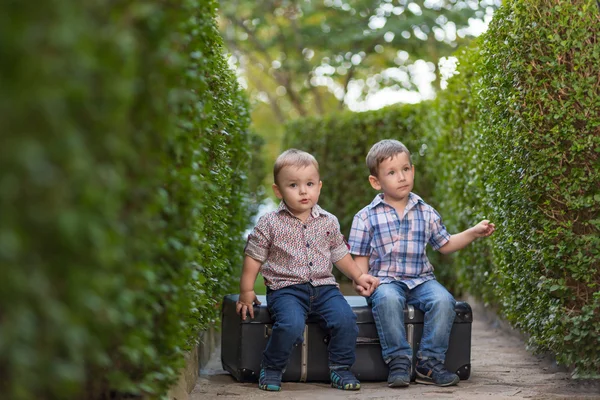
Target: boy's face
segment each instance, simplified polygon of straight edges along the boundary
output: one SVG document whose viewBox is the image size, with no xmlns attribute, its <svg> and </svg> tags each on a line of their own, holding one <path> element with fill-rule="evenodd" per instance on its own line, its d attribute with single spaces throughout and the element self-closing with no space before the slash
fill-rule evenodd
<svg viewBox="0 0 600 400">
<path fill-rule="evenodd" d="M 301 167 L 289 166 L 282 168 L 277 177 L 277 183 L 273 183 L 273 190 L 278 199 L 283 199 L 288 208 L 294 215 L 302 220 L 306 219 L 310 213 L 312 208 L 318 201 L 322 184 L 317 169 L 312 165 L 305 167 Z"/>
<path fill-rule="evenodd" d="M 386 201 L 391 202 L 401 202 L 407 199 L 410 192 L 412 191 L 414 183 L 414 166 L 411 165 L 409 157 L 407 153 L 400 153 L 380 163 L 377 176 L 369 176 L 369 181 L 374 189 L 383 191 Z"/>
</svg>

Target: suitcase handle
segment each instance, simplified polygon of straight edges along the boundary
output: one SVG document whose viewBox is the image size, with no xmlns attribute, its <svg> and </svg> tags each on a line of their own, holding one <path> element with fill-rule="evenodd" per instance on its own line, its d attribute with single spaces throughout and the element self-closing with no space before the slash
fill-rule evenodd
<svg viewBox="0 0 600 400">
<path fill-rule="evenodd" d="M 379 338 L 373 338 L 361 337 L 357 337 L 356 344 L 359 345 L 368 345 L 373 344 L 378 345 L 381 343 L 380 342 Z"/>
<path fill-rule="evenodd" d="M 357 345 L 365 345 L 374 344 L 379 345 L 380 341 L 378 337 L 376 338 L 361 337 L 357 337 L 356 342 Z M 328 344 L 331 338 L 330 335 L 326 335 L 323 339 L 324 344 Z"/>
</svg>

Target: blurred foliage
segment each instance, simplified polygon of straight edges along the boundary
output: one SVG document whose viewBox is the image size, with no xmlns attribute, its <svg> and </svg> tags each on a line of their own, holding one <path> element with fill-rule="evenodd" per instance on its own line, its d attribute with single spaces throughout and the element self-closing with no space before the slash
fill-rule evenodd
<svg viewBox="0 0 600 400">
<path fill-rule="evenodd" d="M 434 78 L 439 58 L 449 55 L 458 47 L 472 40 L 471 31 L 467 29 L 473 20 L 489 19 L 493 12 L 500 4 L 500 0 L 443 0 L 439 1 L 419 0 L 335 0 L 313 1 L 272 0 L 266 1 L 232 0 L 220 2 L 219 25 L 226 45 L 232 54 L 242 80 L 247 87 L 252 109 L 252 123 L 255 130 L 266 139 L 267 165 L 271 165 L 281 150 L 282 124 L 295 118 L 341 111 L 385 88 L 400 93 L 419 90 L 415 82 Z M 426 66 L 414 64 L 419 59 L 430 63 Z M 439 80 L 432 83 L 437 87 Z"/>
<path fill-rule="evenodd" d="M 505 3 L 496 13 L 489 30 L 469 49 L 458 52 L 460 67 L 446 90 L 439 93 L 436 100 L 415 106 L 391 107 L 380 111 L 300 120 L 288 125 L 286 144 L 313 151 L 321 163 L 324 180 L 322 204 L 339 217 L 347 233 L 352 215 L 370 201 L 364 158 L 371 144 L 383 137 L 398 138 L 417 154 L 415 191 L 439 209 L 450 232 L 462 231 L 485 217 L 496 223 L 497 230 L 493 237 L 477 241 L 446 260 L 451 264 L 439 265 L 436 274 L 453 267 L 454 282 L 443 282 L 475 294 L 499 309 L 511 322 L 529 337 L 529 343 L 535 350 L 551 352 L 561 364 L 573 367 L 575 378 L 600 377 L 600 267 L 598 263 L 600 256 L 600 85 L 600 11 L 595 1 L 560 2 L 545 0 L 534 2 L 512 0 Z M 327 191 L 328 185 L 338 185 L 335 194 Z"/>
<path fill-rule="evenodd" d="M 218 314 L 217 300 L 230 291 L 239 273 L 243 243 L 242 234 L 256 208 L 252 185 L 261 180 L 262 167 L 252 150 L 258 150 L 261 141 L 248 133 L 249 115 L 246 102 L 222 54 L 221 40 L 213 18 L 217 5 L 212 1 L 183 0 L 163 3 L 129 2 L 104 3 L 57 0 L 39 3 L 7 1 L 0 8 L 0 202 L 0 399 L 98 399 L 130 397 L 159 398 L 176 379 L 185 351 L 196 343 L 198 330 L 211 326 Z"/>
<path fill-rule="evenodd" d="M 221 30 L 227 45 L 238 59 L 253 98 L 261 92 L 265 103 L 269 104 L 275 117 L 282 123 L 289 117 L 322 114 L 343 107 L 349 84 L 353 81 L 363 81 L 370 77 L 378 77 L 362 88 L 363 95 L 387 87 L 414 89 L 408 67 L 415 60 L 422 59 L 436 64 L 440 57 L 449 55 L 459 45 L 466 43 L 471 37 L 463 30 L 468 26 L 470 18 L 483 18 L 488 7 L 495 8 L 497 2 L 490 0 L 469 2 L 448 0 L 434 2 L 423 0 L 398 2 L 374 0 L 300 2 L 285 0 L 255 2 L 246 0 L 220 2 Z M 399 68 L 403 76 L 385 76 L 380 73 L 387 68 Z"/>
</svg>

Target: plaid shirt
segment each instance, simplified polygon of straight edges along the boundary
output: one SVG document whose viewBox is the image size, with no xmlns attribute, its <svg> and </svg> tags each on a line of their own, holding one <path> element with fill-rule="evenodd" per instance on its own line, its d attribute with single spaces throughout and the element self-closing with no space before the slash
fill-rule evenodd
<svg viewBox="0 0 600 400">
<path fill-rule="evenodd" d="M 407 205 L 401 218 L 393 207 L 385 202 L 382 194 L 377 195 L 373 201 L 355 215 L 349 237 L 350 253 L 354 255 L 369 256 L 369 273 L 374 276 L 379 277 L 382 283 L 388 283 L 397 280 L 402 281 L 411 289 L 424 282 L 434 279 L 433 267 L 426 255 L 426 246 L 428 242 L 436 251 L 450 240 L 450 236 L 435 209 L 428 205 L 416 194 L 410 193 Z"/>
<path fill-rule="evenodd" d="M 332 274 L 332 265 L 348 254 L 348 248 L 340 229 L 338 219 L 315 204 L 308 218 L 304 223 L 290 212 L 283 201 L 276 211 L 270 212 L 262 216 L 248 237 L 245 254 L 262 263 L 261 270 L 266 286 L 273 290 L 279 289 L 287 286 L 310 282 L 313 286 L 328 285 L 337 285 L 335 278 Z"/>
</svg>

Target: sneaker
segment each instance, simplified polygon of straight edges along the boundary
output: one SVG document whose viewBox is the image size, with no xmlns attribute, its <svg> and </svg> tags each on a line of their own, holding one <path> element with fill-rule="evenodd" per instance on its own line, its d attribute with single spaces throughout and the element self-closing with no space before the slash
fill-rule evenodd
<svg viewBox="0 0 600 400">
<path fill-rule="evenodd" d="M 450 386 L 458 384 L 460 379 L 458 375 L 447 370 L 441 361 L 434 359 L 424 359 L 418 361 L 416 367 L 416 382 L 426 384 L 433 384 L 439 386 Z"/>
<path fill-rule="evenodd" d="M 259 376 L 259 388 L 263 390 L 270 391 L 280 391 L 281 389 L 282 371 L 275 370 L 271 369 L 261 368 Z"/>
<path fill-rule="evenodd" d="M 388 365 L 389 366 L 388 385 L 390 387 L 405 387 L 410 385 L 410 379 L 411 361 L 406 357 L 398 357 L 391 360 Z"/>
<path fill-rule="evenodd" d="M 330 370 L 330 374 L 331 384 L 332 387 L 344 390 L 360 390 L 360 382 L 348 368 L 339 368 Z"/>
</svg>

